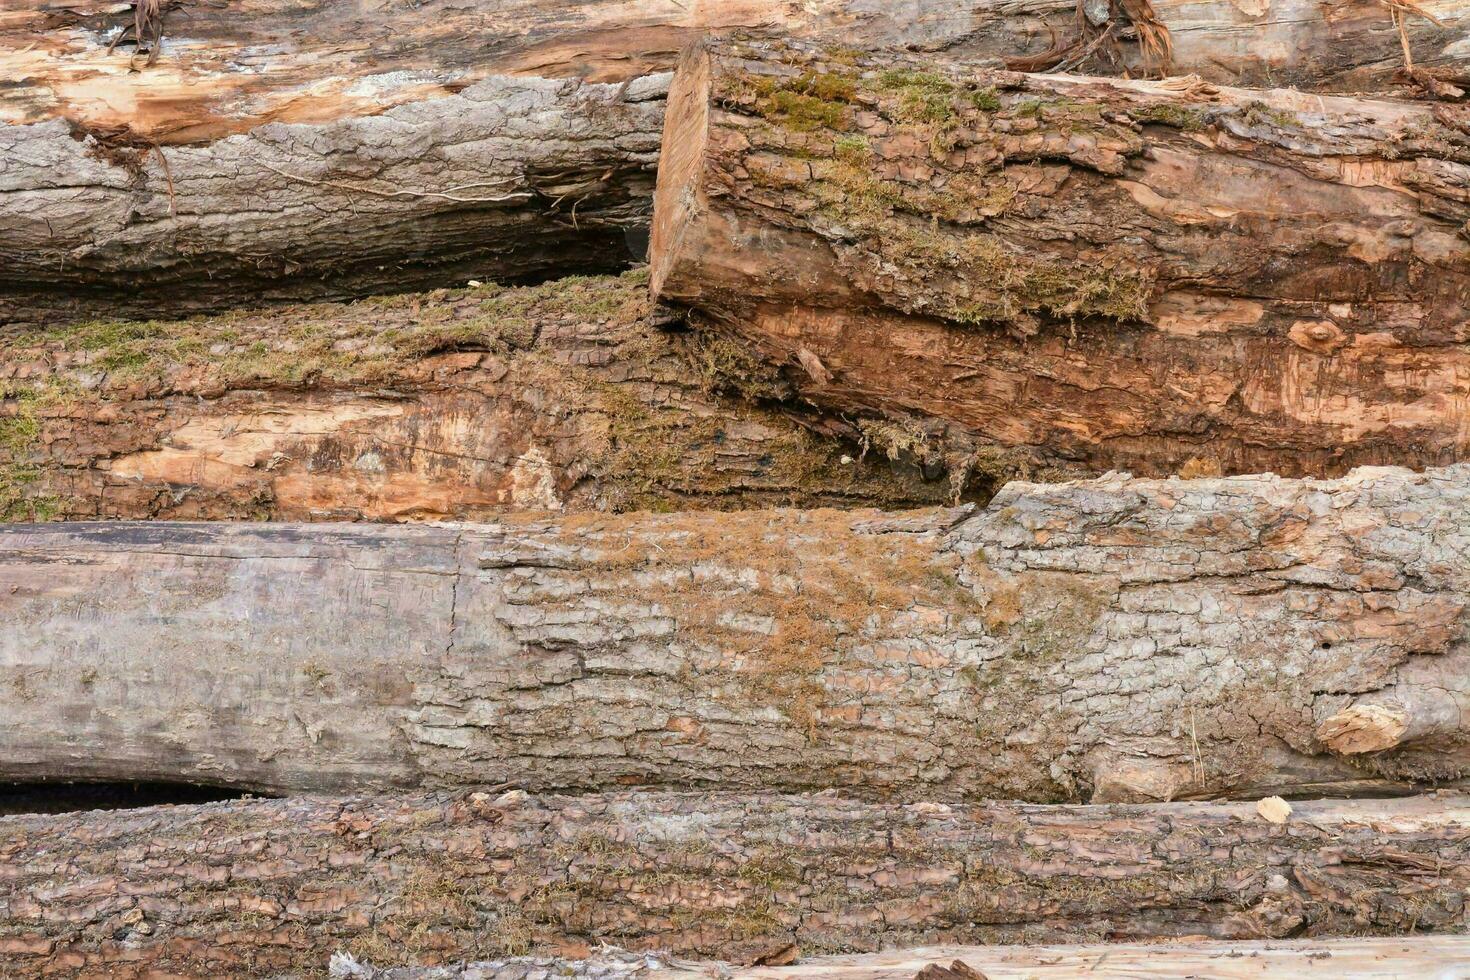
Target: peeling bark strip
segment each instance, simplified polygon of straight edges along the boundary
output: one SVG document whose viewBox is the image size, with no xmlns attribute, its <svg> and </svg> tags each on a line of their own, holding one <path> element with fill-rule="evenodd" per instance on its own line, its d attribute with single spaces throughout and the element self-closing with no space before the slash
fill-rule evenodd
<svg viewBox="0 0 1470 980">
<path fill-rule="evenodd" d="M 171 322 L 99 322 L 56 329 L 0 332 L 0 519 L 482 519 L 510 509 L 672 509 L 839 504 L 901 506 L 947 502 L 949 486 L 872 454 L 860 460 L 859 432 L 834 420 L 791 416 L 730 397 L 737 393 L 774 400 L 788 391 L 784 381 L 738 349 L 691 334 L 666 332 L 653 323 L 644 272 L 619 277 L 560 280 L 529 289 L 492 286 Z"/>
<path fill-rule="evenodd" d="M 173 779 L 288 791 L 516 783 L 530 789 L 596 789 L 632 784 L 778 790 L 842 787 L 871 796 L 1119 801 L 1239 794 L 1377 792 L 1461 776 L 1470 760 L 1463 720 L 1470 696 L 1464 641 L 1470 466 L 1423 473 L 1368 469 L 1331 483 L 1259 477 L 1192 481 L 1103 480 L 1051 486 L 1009 484 L 986 509 L 902 513 L 797 511 L 517 519 L 483 527 L 280 526 L 117 524 L 0 527 L 0 778 Z"/>
<path fill-rule="evenodd" d="M 144 977 L 151 970 L 251 977 L 320 967 L 339 948 L 376 964 L 427 964 L 606 942 L 750 962 L 795 945 L 808 954 L 930 942 L 974 943 L 1200 935 L 1221 938 L 1459 930 L 1470 880 L 1470 799 L 1457 795 L 1385 801 L 1303 803 L 1284 828 L 1259 818 L 1249 803 L 1098 808 L 865 804 L 828 796 L 648 794 L 537 798 L 516 793 L 343 800 L 282 800 L 0 819 L 0 948 L 13 968 L 44 965 L 57 976 Z"/>
<path fill-rule="evenodd" d="M 1465 457 L 1470 414 L 1470 115 L 1459 109 L 1269 91 L 1228 90 L 1180 81 L 1149 83 L 991 72 L 905 57 L 837 60 L 807 47 L 716 43 L 691 51 L 674 86 L 661 166 L 652 252 L 655 295 L 716 317 L 774 362 L 803 365 L 806 396 L 831 410 L 881 416 L 906 439 L 944 444 L 957 464 L 975 443 L 1024 448 L 1042 458 L 1145 473 L 1271 471 L 1294 475 L 1334 475 L 1360 464 L 1438 465 Z"/>
<path fill-rule="evenodd" d="M 663 105 L 663 76 L 683 44 L 709 30 L 752 29 L 774 36 L 826 36 L 846 45 L 915 44 L 983 58 L 1035 54 L 1074 19 L 1072 0 L 1047 0 L 1025 14 L 995 3 L 756 0 L 593 0 L 556 4 L 535 0 L 449 5 L 427 17 L 414 3 L 365 5 L 347 0 L 241 0 L 224 5 L 186 1 L 165 13 L 168 40 L 157 64 L 130 74 L 128 49 L 108 53 L 112 29 L 124 20 L 112 2 L 20 0 L 0 15 L 0 225 L 0 321 L 54 316 L 159 315 L 273 299 L 331 297 L 464 281 L 617 267 L 631 252 L 624 232 L 646 226 Z M 1352 0 L 1326 7 L 1312 0 L 1159 0 L 1159 17 L 1175 34 L 1175 67 L 1230 81 L 1264 75 L 1305 88 L 1383 86 L 1401 58 L 1389 15 L 1377 0 Z M 1444 27 L 1417 16 L 1409 20 L 1417 66 L 1459 72 L 1470 62 L 1470 15 L 1457 0 L 1422 0 Z"/>
</svg>

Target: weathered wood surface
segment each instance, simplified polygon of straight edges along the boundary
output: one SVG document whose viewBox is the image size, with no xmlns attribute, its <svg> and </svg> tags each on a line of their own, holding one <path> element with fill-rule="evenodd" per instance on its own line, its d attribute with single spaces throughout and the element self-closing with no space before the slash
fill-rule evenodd
<svg viewBox="0 0 1470 980">
<path fill-rule="evenodd" d="M 1334 978 L 1389 980 L 1420 976 L 1460 980 L 1470 975 L 1470 938 L 1444 935 L 1395 939 L 1373 938 L 1310 940 L 1205 941 L 1004 946 L 929 946 L 864 954 L 803 957 L 791 965 L 735 967 L 653 953 L 603 949 L 584 959 L 529 955 L 439 967 L 383 967 L 339 956 L 333 963 L 332 980 L 480 980 L 488 975 L 500 980 L 545 980 L 557 976 L 595 980 L 692 980 L 717 975 L 736 980 L 912 980 L 925 968 L 936 965 L 948 969 L 957 961 L 993 980 L 1144 980 L 1148 978 L 1208 977 L 1212 980 L 1319 980 L 1330 971 Z"/>
<path fill-rule="evenodd" d="M 728 345 L 707 346 L 699 335 L 671 332 L 653 321 L 643 272 L 620 277 L 562 280 L 531 288 L 476 288 L 168 322 L 86 324 L 51 330 L 0 330 L 0 519 L 205 519 L 335 520 L 482 519 L 507 510 L 606 510 L 847 504 L 894 506 L 948 502 L 952 491 L 944 480 L 925 481 L 919 468 L 861 452 L 861 433 L 835 419 L 796 417 L 734 397 L 764 395 L 771 405 L 786 391 L 783 380 Z"/>
<path fill-rule="evenodd" d="M 895 944 L 1094 940 L 1190 935 L 1222 938 L 1458 931 L 1470 882 L 1470 802 L 1456 794 L 1385 801 L 1299 803 L 1285 825 L 1268 822 L 1251 803 L 1096 807 L 858 803 L 829 795 L 651 794 L 539 797 L 519 792 L 386 798 L 281 800 L 0 819 L 0 947 L 13 970 L 44 966 L 53 976 L 264 975 L 316 968 L 338 949 L 379 964 L 452 962 L 532 949 L 583 952 L 600 942 L 750 962 L 789 951 L 868 951 Z"/>
<path fill-rule="evenodd" d="M 1010 483 L 986 508 L 906 512 L 773 511 L 510 519 L 486 526 L 62 524 L 0 527 L 0 778 L 176 779 L 281 791 L 516 782 L 530 789 L 590 789 L 636 784 L 779 790 L 841 787 L 872 796 L 1118 801 L 1239 794 L 1401 792 L 1407 783 L 1458 778 L 1467 768 L 1465 619 L 1470 467 L 1420 473 L 1368 469 L 1329 483 L 1254 477 L 1197 481 L 1108 479 L 1051 486 Z"/>
<path fill-rule="evenodd" d="M 773 36 L 828 36 L 846 45 L 911 44 L 987 58 L 1034 54 L 1073 28 L 1072 0 L 1004 4 L 926 0 L 892 4 L 863 0 L 584 0 L 482 0 L 462 4 L 359 3 L 348 0 L 245 0 L 165 4 L 163 49 L 155 63 L 136 71 L 131 47 L 108 51 L 115 29 L 132 20 L 125 5 L 104 0 L 20 0 L 0 15 L 0 226 L 0 320 L 132 313 L 147 316 L 272 299 L 330 297 L 493 278 L 615 268 L 640 250 L 652 192 L 667 72 L 683 44 L 709 30 L 747 29 Z M 1305 87 L 1383 87 L 1403 57 L 1388 12 L 1375 0 L 1350 0 L 1327 7 L 1309 0 L 1166 0 L 1157 14 L 1174 33 L 1174 69 L 1234 80 L 1265 75 Z M 1441 22 L 1409 17 L 1418 65 L 1457 72 L 1470 62 L 1470 15 L 1457 0 L 1424 0 L 1422 7 Z M 1114 71 L 1137 62 L 1125 37 L 1124 52 Z"/>
<path fill-rule="evenodd" d="M 675 83 L 660 173 L 652 254 L 655 295 L 711 316 L 772 362 L 802 366 L 803 394 L 830 410 L 880 418 L 958 459 L 974 444 L 997 444 L 1094 468 L 1161 474 L 1179 470 L 1332 475 L 1358 464 L 1435 465 L 1465 458 L 1470 412 L 1470 115 L 1463 109 L 1276 91 L 989 72 L 918 57 L 836 61 L 814 48 L 715 42 L 691 52 Z"/>
<path fill-rule="evenodd" d="M 1415 937 L 1402 939 L 1352 939 L 1313 941 L 1200 942 L 1066 946 L 972 947 L 932 947 L 850 956 L 817 957 L 788 967 L 752 967 L 735 974 L 742 980 L 911 980 L 921 968 L 935 962 L 947 967 L 957 960 L 983 972 L 992 980 L 1074 980 L 1079 977 L 1101 980 L 1146 980 L 1150 978 L 1208 977 L 1212 980 L 1319 980 L 1326 975 L 1357 980 L 1387 980 L 1416 976 L 1461 980 L 1470 974 L 1470 940 L 1462 936 Z"/>
</svg>

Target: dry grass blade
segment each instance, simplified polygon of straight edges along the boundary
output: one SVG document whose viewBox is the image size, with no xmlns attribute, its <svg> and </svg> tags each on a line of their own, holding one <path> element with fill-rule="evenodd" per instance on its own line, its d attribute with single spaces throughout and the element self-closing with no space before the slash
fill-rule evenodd
<svg viewBox="0 0 1470 980">
<path fill-rule="evenodd" d="M 1121 18 L 1126 18 L 1136 30 L 1144 63 L 1150 71 L 1162 77 L 1168 75 L 1172 64 L 1173 48 L 1171 35 L 1167 27 L 1158 17 L 1150 0 L 1109 0 L 1106 22 L 1102 21 L 1100 12 L 1094 12 L 1094 18 L 1089 18 L 1085 0 L 1076 0 L 1077 35 L 1062 41 L 1053 29 L 1050 48 L 1036 54 L 1009 58 L 1005 62 L 1007 69 L 1026 72 L 1043 71 L 1067 72 L 1077 69 L 1095 55 L 1106 57 L 1108 61 L 1116 62 Z"/>
<path fill-rule="evenodd" d="M 137 59 L 146 50 L 148 54 L 146 66 L 150 67 L 155 64 L 160 53 L 163 37 L 163 18 L 165 0 L 135 0 L 133 12 L 132 37 L 135 49 L 130 59 L 130 70 L 137 70 Z M 106 50 L 109 56 L 128 35 L 130 29 L 125 26 L 111 42 Z"/>
<path fill-rule="evenodd" d="M 1388 9 L 1392 20 L 1399 33 L 1406 71 L 1412 72 L 1414 68 L 1412 54 L 1407 31 L 1407 20 L 1409 15 L 1419 16 L 1442 28 L 1447 26 L 1432 14 L 1422 8 L 1416 0 L 1379 0 L 1380 3 Z"/>
<path fill-rule="evenodd" d="M 1158 17 L 1150 0 L 1117 0 L 1118 5 L 1133 24 L 1138 33 L 1140 45 L 1145 61 L 1161 75 L 1167 75 L 1171 69 L 1173 52 L 1172 39 L 1168 28 Z"/>
</svg>

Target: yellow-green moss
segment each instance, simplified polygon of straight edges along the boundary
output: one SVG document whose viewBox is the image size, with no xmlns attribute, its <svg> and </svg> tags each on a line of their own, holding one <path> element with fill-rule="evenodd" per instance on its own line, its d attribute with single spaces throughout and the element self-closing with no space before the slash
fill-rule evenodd
<svg viewBox="0 0 1470 980">
<path fill-rule="evenodd" d="M 1206 124 L 1206 115 L 1202 110 L 1173 104 L 1159 104 L 1131 110 L 1130 115 L 1139 123 L 1149 123 L 1167 126 L 1189 132 L 1195 132 L 1203 129 Z"/>
<path fill-rule="evenodd" d="M 572 277 L 533 287 L 509 288 L 491 284 L 470 289 L 376 297 L 345 305 L 296 308 L 276 314 L 240 313 L 178 321 L 92 321 L 17 337 L 11 346 L 58 345 L 65 351 L 90 353 L 87 366 L 108 372 L 106 389 L 157 383 L 169 373 L 184 367 L 206 370 L 225 385 L 246 381 L 266 385 L 297 386 L 310 382 L 365 384 L 396 374 L 403 365 L 434 353 L 460 349 L 502 351 L 527 348 L 534 342 L 536 325 L 561 317 L 600 321 L 647 309 L 647 270 L 638 270 L 619 277 Z M 478 302 L 474 313 L 455 317 L 454 305 Z M 266 334 L 250 341 L 244 330 Z"/>
<path fill-rule="evenodd" d="M 1301 124 L 1299 118 L 1295 113 L 1269 105 L 1260 101 L 1251 101 L 1244 106 L 1241 113 L 1242 118 L 1250 125 L 1259 125 L 1263 124 L 1275 126 L 1279 128 L 1299 128 Z"/>
</svg>

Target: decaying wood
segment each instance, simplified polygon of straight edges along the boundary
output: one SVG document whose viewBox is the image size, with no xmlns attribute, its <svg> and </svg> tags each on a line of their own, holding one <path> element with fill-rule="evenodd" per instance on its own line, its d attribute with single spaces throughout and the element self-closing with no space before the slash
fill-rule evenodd
<svg viewBox="0 0 1470 980">
<path fill-rule="evenodd" d="M 480 519 L 510 509 L 663 509 L 852 503 L 890 506 L 947 502 L 951 487 L 861 448 L 861 433 L 834 420 L 801 418 L 834 439 L 812 434 L 787 415 L 730 396 L 764 396 L 771 405 L 786 391 L 783 380 L 737 350 L 653 325 L 644 273 L 557 281 L 533 288 L 485 287 L 173 322 L 89 324 L 0 335 L 0 519 Z"/>
<path fill-rule="evenodd" d="M 1107 479 L 1050 486 L 1011 483 L 985 507 L 899 513 L 816 511 L 520 517 L 482 526 L 146 524 L 14 525 L 0 529 L 0 779 L 176 779 L 276 791 L 516 783 L 530 789 L 596 789 L 633 784 L 781 790 L 840 787 L 871 796 L 1118 801 L 1258 794 L 1383 792 L 1461 776 L 1467 767 L 1466 532 L 1470 466 L 1429 471 L 1364 470 L 1330 483 L 1255 477 L 1190 481 Z"/>
<path fill-rule="evenodd" d="M 1442 935 L 1394 939 L 1372 938 L 1301 940 L 1152 942 L 1144 944 L 937 946 L 890 950 L 872 954 L 809 956 L 792 965 L 735 967 L 654 953 L 602 948 L 589 957 L 574 959 L 550 955 L 511 957 L 440 967 L 376 967 L 343 954 L 333 959 L 332 980 L 479 980 L 490 975 L 499 980 L 547 980 L 556 976 L 589 980 L 700 980 L 714 975 L 737 980 L 910 980 L 934 964 L 960 965 L 994 980 L 1142 980 L 1148 978 L 1208 977 L 1212 980 L 1320 980 L 1329 969 L 1334 977 L 1462 977 L 1470 955 L 1470 938 Z"/>
<path fill-rule="evenodd" d="M 1466 456 L 1470 397 L 1470 114 L 1449 107 L 1213 87 L 1178 79 L 1155 83 L 1005 73 L 895 56 L 838 60 L 814 48 L 716 42 L 691 51 L 675 82 L 661 167 L 652 253 L 656 295 L 701 310 L 773 362 L 800 366 L 807 398 L 873 423 L 887 438 L 963 464 L 975 445 L 996 444 L 1090 467 L 1159 475 L 1179 470 L 1331 475 L 1360 464 L 1437 465 Z"/>
<path fill-rule="evenodd" d="M 1299 803 L 1287 826 L 1272 825 L 1245 803 L 1090 807 L 857 803 L 829 795 L 643 794 L 538 797 L 517 791 L 385 798 L 257 801 L 0 819 L 0 947 L 12 969 L 43 963 L 50 975 L 125 978 L 166 974 L 260 976 L 320 968 L 338 949 L 376 964 L 454 962 L 534 949 L 584 952 L 598 942 L 736 960 L 788 962 L 795 952 L 868 951 L 897 944 L 1190 936 L 1233 938 L 1459 930 L 1470 880 L 1470 800 L 1451 794 L 1403 800 Z"/>
<path fill-rule="evenodd" d="M 661 127 L 665 73 L 683 44 L 709 30 L 745 29 L 776 36 L 824 36 L 846 45 L 909 44 L 991 59 L 1037 53 L 1074 23 L 1074 0 L 1022 5 L 921 0 L 892 5 L 863 0 L 602 0 L 557 4 L 537 0 L 441 5 L 428 14 L 418 3 L 359 3 L 346 0 L 180 0 L 162 5 L 166 42 L 140 71 L 132 47 L 110 50 L 128 8 L 102 0 L 20 0 L 0 16 L 0 226 L 0 320 L 128 314 L 144 316 L 276 299 L 319 297 L 618 266 L 642 249 Z M 1313 0 L 1162 0 L 1153 7 L 1173 36 L 1173 69 L 1233 81 L 1267 76 L 1306 88 L 1385 87 L 1403 59 L 1389 12 L 1376 0 L 1321 5 Z M 1457 0 L 1422 0 L 1428 17 L 1407 18 L 1418 69 L 1459 73 L 1470 61 L 1470 15 Z M 1129 24 L 1118 24 L 1121 61 L 1088 63 L 1097 70 L 1137 70 Z"/>
</svg>

